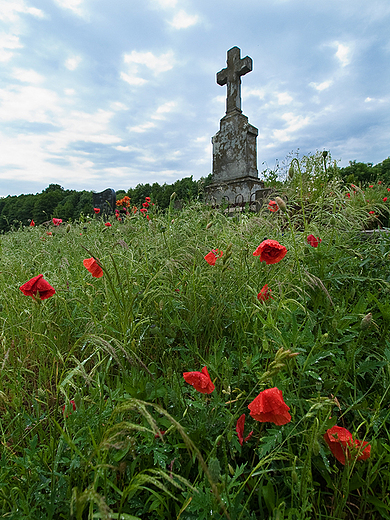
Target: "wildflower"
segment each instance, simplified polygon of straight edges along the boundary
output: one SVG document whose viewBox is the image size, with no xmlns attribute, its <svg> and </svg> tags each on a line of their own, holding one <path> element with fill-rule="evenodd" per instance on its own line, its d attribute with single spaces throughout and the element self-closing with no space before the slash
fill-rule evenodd
<svg viewBox="0 0 390 520">
<path fill-rule="evenodd" d="M 30 225 L 30 227 L 34 227 L 35 225 L 35 223 L 33 219 L 32 218 Z"/>
<path fill-rule="evenodd" d="M 72 404 L 73 411 L 76 411 L 76 407 L 75 402 L 74 400 L 70 400 L 69 403 L 71 406 Z M 62 412 L 65 413 L 66 405 L 64 405 L 62 409 Z M 70 410 L 69 416 L 72 412 Z M 66 414 L 66 417 L 68 417 L 68 414 Z"/>
<path fill-rule="evenodd" d="M 95 213 L 95 214 L 99 214 L 101 210 L 99 209 L 101 208 L 93 208 Z"/>
<path fill-rule="evenodd" d="M 103 271 L 101 267 L 96 260 L 92 257 L 93 258 L 85 259 L 83 260 L 83 264 L 86 269 L 91 273 L 93 277 L 99 278 L 103 276 Z"/>
<path fill-rule="evenodd" d="M 375 215 L 375 211 L 369 211 L 370 216 L 371 215 Z"/>
<path fill-rule="evenodd" d="M 214 249 L 208 253 L 204 258 L 209 265 L 214 266 L 216 262 L 216 259 L 222 257 L 223 253 L 223 251 L 219 251 L 218 249 Z"/>
<path fill-rule="evenodd" d="M 381 185 L 382 183 L 382 181 L 378 181 L 378 184 Z"/>
<path fill-rule="evenodd" d="M 151 201 L 151 198 L 149 197 L 145 197 L 145 201 L 148 203 L 152 202 Z"/>
<path fill-rule="evenodd" d="M 346 195 L 349 199 L 351 196 L 349 192 L 347 192 Z"/>
<path fill-rule="evenodd" d="M 47 230 L 46 234 L 49 236 L 52 236 L 52 232 L 48 232 Z"/>
<path fill-rule="evenodd" d="M 374 186 L 373 185 L 369 185 L 369 188 L 373 188 Z"/>
<path fill-rule="evenodd" d="M 146 214 L 148 210 L 145 208 L 141 208 L 140 211 L 144 216 Z"/>
<path fill-rule="evenodd" d="M 277 263 L 283 259 L 287 252 L 287 249 L 275 240 L 271 240 L 267 239 L 262 242 L 256 249 L 253 253 L 253 256 L 260 256 L 260 262 L 265 261 L 267 265 Z"/>
<path fill-rule="evenodd" d="M 159 433 L 155 434 L 154 438 L 157 439 L 157 438 L 161 438 L 166 432 L 166 430 L 161 430 L 160 428 Z"/>
<path fill-rule="evenodd" d="M 62 223 L 62 219 L 54 218 L 52 220 L 54 226 L 58 226 Z"/>
<path fill-rule="evenodd" d="M 390 192 L 390 188 L 387 188 L 387 191 Z"/>
<path fill-rule="evenodd" d="M 207 367 L 203 367 L 201 372 L 196 371 L 192 372 L 184 372 L 183 376 L 186 382 L 193 386 L 195 389 L 201 393 L 205 393 L 209 394 L 214 391 L 215 387 L 210 377 L 208 372 Z"/>
<path fill-rule="evenodd" d="M 384 197 L 383 200 L 383 202 L 386 202 L 388 199 L 388 197 Z"/>
<path fill-rule="evenodd" d="M 275 200 L 270 200 L 268 206 L 268 210 L 271 212 L 277 212 L 279 209 L 279 207 Z"/>
<path fill-rule="evenodd" d="M 291 421 L 291 416 L 288 410 L 290 409 L 286 404 L 283 399 L 282 391 L 275 387 L 274 388 L 263 390 L 248 406 L 251 417 L 257 421 L 262 422 L 271 422 L 278 426 L 286 424 Z"/>
<path fill-rule="evenodd" d="M 149 207 L 149 203 L 148 202 L 144 202 L 143 204 L 142 202 L 142 206 L 145 208 L 148 208 Z"/>
<path fill-rule="evenodd" d="M 285 212 L 287 211 L 287 207 L 285 201 L 280 197 L 276 197 L 275 200 L 279 207 L 283 212 Z"/>
<path fill-rule="evenodd" d="M 55 294 L 55 289 L 43 278 L 43 274 L 40 274 L 35 277 L 31 279 L 20 287 L 20 289 L 24 295 L 31 296 L 34 300 L 37 293 L 38 293 L 40 299 L 43 300 L 49 298 Z"/>
<path fill-rule="evenodd" d="M 364 460 L 368 459 L 370 455 L 371 447 L 366 441 L 353 440 L 352 434 L 345 428 L 337 426 L 334 426 L 327 430 L 324 436 L 324 439 L 333 455 L 341 464 L 345 465 L 346 458 L 350 460 L 352 458 L 350 448 L 354 448 L 359 450 L 360 454 L 357 458 L 357 460 Z"/>
<path fill-rule="evenodd" d="M 265 284 L 257 296 L 257 299 L 263 302 L 264 302 L 269 299 L 273 299 L 271 295 L 272 290 L 268 289 L 268 284 Z"/>
<path fill-rule="evenodd" d="M 317 248 L 319 244 L 319 243 L 323 240 L 318 237 L 317 238 L 313 235 L 312 234 L 307 237 L 307 241 L 312 247 Z"/>
<path fill-rule="evenodd" d="M 146 215 L 147 220 L 151 220 L 149 215 Z"/>
<path fill-rule="evenodd" d="M 243 434 L 244 435 L 245 418 L 245 414 L 242 414 L 237 421 L 236 426 L 236 430 L 238 437 L 239 442 L 242 447 L 243 443 L 243 442 L 247 442 L 251 437 L 253 434 L 253 429 L 244 440 Z"/>
<path fill-rule="evenodd" d="M 110 222 L 106 222 L 104 225 L 107 227 L 112 227 L 112 224 Z"/>
</svg>

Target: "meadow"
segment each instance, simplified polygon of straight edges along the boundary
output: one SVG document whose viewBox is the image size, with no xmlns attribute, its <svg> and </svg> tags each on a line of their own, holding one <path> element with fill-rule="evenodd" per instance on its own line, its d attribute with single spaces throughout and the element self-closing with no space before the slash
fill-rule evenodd
<svg viewBox="0 0 390 520">
<path fill-rule="evenodd" d="M 147 200 L 143 214 L 129 206 L 129 214 L 119 219 L 92 213 L 77 222 L 20 227 L 0 236 L 0 365 L 0 433 L 1 437 L 0 510 L 2 519 L 172 519 L 191 520 L 216 519 L 247 520 L 390 519 L 390 235 L 385 232 L 364 233 L 389 225 L 390 187 L 379 179 L 374 185 L 349 186 L 329 174 L 319 157 L 300 162 L 293 160 L 287 180 L 279 184 L 257 213 L 245 210 L 233 216 L 195 200 L 176 212 L 173 203 L 164 212 Z"/>
</svg>

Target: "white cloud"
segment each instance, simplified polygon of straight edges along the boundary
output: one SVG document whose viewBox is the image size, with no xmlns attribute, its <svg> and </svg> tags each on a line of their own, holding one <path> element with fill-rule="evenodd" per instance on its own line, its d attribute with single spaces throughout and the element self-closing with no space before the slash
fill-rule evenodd
<svg viewBox="0 0 390 520">
<path fill-rule="evenodd" d="M 72 71 L 76 69 L 82 60 L 83 59 L 79 56 L 73 56 L 75 57 L 68 58 L 65 62 L 65 67 Z"/>
<path fill-rule="evenodd" d="M 253 97 L 257 97 L 262 100 L 263 98 L 264 100 L 265 92 L 263 89 L 254 89 L 243 87 L 242 90 L 243 97 L 246 99 L 246 98 Z"/>
<path fill-rule="evenodd" d="M 22 82 L 36 84 L 42 83 L 44 81 L 44 77 L 35 71 L 31 69 L 30 70 L 15 68 L 12 72 L 12 76 L 16 79 Z"/>
<path fill-rule="evenodd" d="M 343 67 L 347 66 L 350 62 L 350 58 L 351 50 L 347 45 L 342 44 L 338 42 L 334 42 L 337 48 L 336 54 L 335 52 L 336 57 L 340 60 L 342 67 Z"/>
<path fill-rule="evenodd" d="M 156 126 L 155 123 L 151 122 L 146 122 L 146 123 L 139 125 L 131 127 L 128 127 L 128 131 L 133 132 L 139 133 L 143 133 L 150 129 L 155 127 Z"/>
<path fill-rule="evenodd" d="M 0 62 L 4 62 L 8 61 L 12 58 L 13 54 L 12 50 L 17 49 L 23 48 L 23 45 L 19 41 L 19 37 L 15 35 L 7 34 L 0 34 Z"/>
<path fill-rule="evenodd" d="M 158 107 L 155 114 L 151 116 L 153 120 L 154 119 L 160 120 L 164 120 L 165 118 L 164 114 L 171 112 L 177 105 L 178 104 L 174 101 L 170 101 L 163 104 Z"/>
<path fill-rule="evenodd" d="M 149 70 L 153 72 L 155 76 L 161 73 L 172 69 L 175 64 L 174 55 L 172 51 L 168 51 L 168 52 L 159 56 L 155 55 L 151 52 L 138 52 L 133 50 L 130 54 L 124 54 L 124 61 L 128 66 L 128 73 L 121 72 L 120 77 L 131 85 L 136 86 L 140 86 L 148 81 L 138 75 L 140 68 L 140 72 Z"/>
<path fill-rule="evenodd" d="M 71 10 L 73 13 L 78 15 L 79 16 L 85 16 L 85 11 L 80 7 L 84 0 L 55 0 L 56 3 L 62 8 Z"/>
<path fill-rule="evenodd" d="M 321 83 L 318 83 L 312 82 L 308 85 L 314 88 L 318 91 L 320 91 L 324 90 L 328 88 L 333 84 L 333 80 L 328 80 Z"/>
<path fill-rule="evenodd" d="M 53 113 L 58 112 L 58 97 L 56 93 L 47 89 L 31 86 L 12 86 L 7 89 L 0 90 L 0 120 L 6 121 L 25 120 L 30 122 L 51 123 L 53 120 Z"/>
<path fill-rule="evenodd" d="M 122 79 L 128 83 L 133 86 L 139 86 L 144 84 L 148 81 L 144 79 L 136 76 L 137 72 L 136 70 L 132 75 L 127 74 L 123 72 L 122 71 L 120 75 L 121 79 Z"/>
<path fill-rule="evenodd" d="M 65 95 L 69 96 L 73 96 L 75 94 L 75 90 L 70 88 L 66 88 L 68 89 L 64 89 L 64 91 Z"/>
<path fill-rule="evenodd" d="M 177 0 L 151 0 L 151 2 L 152 6 L 164 9 L 168 9 L 173 8 L 176 6 L 177 2 Z"/>
<path fill-rule="evenodd" d="M 279 105 L 285 105 L 290 104 L 293 100 L 293 99 L 288 93 L 284 92 L 285 93 L 279 93 L 277 94 L 278 102 Z"/>
<path fill-rule="evenodd" d="M 304 117 L 300 115 L 295 115 L 292 113 L 286 113 L 281 116 L 287 123 L 287 127 L 283 129 L 275 130 L 272 137 L 281 142 L 291 141 L 293 137 L 292 134 L 298 130 L 309 124 L 310 120 L 309 116 Z"/>
<path fill-rule="evenodd" d="M 19 13 L 25 13 L 29 14 L 38 18 L 44 18 L 44 13 L 42 10 L 32 7 L 27 6 L 23 0 L 2 0 L 0 6 L 0 20 L 7 22 L 15 22 L 19 20 Z"/>
<path fill-rule="evenodd" d="M 118 110 L 116 111 L 123 110 L 128 110 L 128 106 L 121 102 L 112 102 L 110 105 L 110 107 L 114 110 Z"/>
<path fill-rule="evenodd" d="M 198 23 L 199 19 L 199 15 L 193 15 L 187 14 L 184 10 L 180 10 L 174 17 L 170 24 L 172 26 L 176 29 L 184 29 L 192 26 Z"/>
</svg>

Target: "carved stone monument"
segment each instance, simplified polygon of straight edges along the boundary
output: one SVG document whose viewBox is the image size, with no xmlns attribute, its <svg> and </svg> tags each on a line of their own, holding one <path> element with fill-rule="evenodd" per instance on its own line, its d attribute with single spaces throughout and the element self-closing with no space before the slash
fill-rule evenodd
<svg viewBox="0 0 390 520">
<path fill-rule="evenodd" d="M 101 192 L 92 194 L 93 207 L 101 210 L 99 215 L 108 215 L 113 214 L 116 206 L 116 194 L 115 190 L 109 188 Z"/>
<path fill-rule="evenodd" d="M 241 76 L 246 74 L 252 70 L 252 59 L 247 56 L 240 59 L 240 50 L 237 46 L 227 51 L 227 67 L 218 72 L 216 78 L 218 84 L 222 86 L 227 85 L 226 115 L 220 121 L 220 129 L 212 139 L 213 147 L 213 161 L 212 184 L 207 187 L 207 198 L 218 204 L 225 201 L 231 204 L 251 202 L 261 197 L 255 193 L 264 188 L 264 183 L 258 179 L 257 160 L 257 141 L 258 129 L 248 123 L 248 117 L 242 114 L 241 105 Z"/>
</svg>

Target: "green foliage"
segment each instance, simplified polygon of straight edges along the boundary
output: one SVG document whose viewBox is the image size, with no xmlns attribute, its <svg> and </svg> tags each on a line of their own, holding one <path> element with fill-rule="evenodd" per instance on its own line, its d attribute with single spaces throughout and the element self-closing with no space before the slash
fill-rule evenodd
<svg viewBox="0 0 390 520">
<path fill-rule="evenodd" d="M 52 197 L 55 216 L 73 221 L 68 227 L 20 227 L 1 236 L 0 249 L 0 431 L 2 447 L 0 459 L 0 510 L 3 517 L 29 519 L 224 519 L 390 519 L 389 484 L 390 440 L 389 436 L 390 402 L 390 277 L 388 271 L 390 237 L 385 232 L 366 236 L 362 231 L 370 227 L 369 207 L 385 215 L 387 186 L 384 182 L 354 193 L 335 176 L 330 156 L 321 153 L 293 163 L 292 176 L 275 192 L 286 201 L 287 212 L 270 213 L 265 203 L 258 214 L 244 212 L 234 218 L 200 203 L 189 179 L 174 188 L 180 199 L 189 201 L 180 212 L 170 206 L 165 213 L 147 189 L 131 195 L 133 204 L 151 195 L 150 221 L 137 212 L 107 226 L 98 218 L 85 218 L 81 224 L 66 216 L 72 207 L 87 208 L 90 192 L 68 192 L 53 184 L 39 196 Z M 284 425 L 255 421 L 247 407 L 262 390 L 275 387 L 281 390 L 292 420 Z M 335 424 L 348 429 L 356 439 L 370 443 L 371 453 L 367 460 L 357 460 L 358 452 L 352 450 L 345 466 L 335 459 L 324 440 L 324 433 Z M 40 273 L 56 290 L 55 296 L 43 301 L 22 294 L 18 287 Z M 265 238 L 276 240 L 288 249 L 280 263 L 267 265 L 252 253 Z M 211 394 L 202 394 L 184 381 L 183 372 L 199 371 L 206 365 L 216 388 Z M 93 278 L 82 262 L 93 255 L 104 269 L 102 278 Z M 211 267 L 203 257 L 214 248 L 224 252 Z M 236 432 L 237 419 L 246 415 L 242 446 Z M 273 297 L 262 302 L 256 296 L 266 283 Z M 22 208 L 35 208 L 34 196 L 24 196 Z M 309 233 L 322 239 L 317 247 L 311 247 L 306 240 Z M 367 327 L 361 327 L 363 317 L 372 314 Z M 0 199 L 1 211 L 11 201 Z"/>
</svg>

